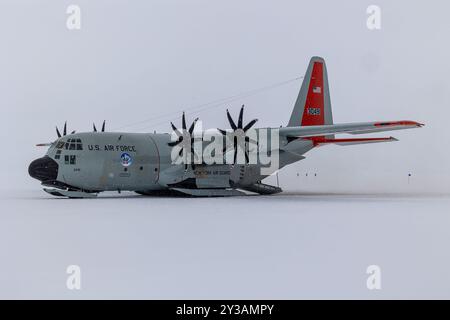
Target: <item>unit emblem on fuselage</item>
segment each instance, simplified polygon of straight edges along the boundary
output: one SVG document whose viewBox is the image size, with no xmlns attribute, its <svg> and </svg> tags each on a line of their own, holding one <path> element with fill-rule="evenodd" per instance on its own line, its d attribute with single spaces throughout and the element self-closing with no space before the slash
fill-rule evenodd
<svg viewBox="0 0 450 320">
<path fill-rule="evenodd" d="M 121 164 L 125 167 L 127 167 L 131 165 L 133 161 L 131 156 L 127 153 L 122 153 L 121 156 Z"/>
</svg>

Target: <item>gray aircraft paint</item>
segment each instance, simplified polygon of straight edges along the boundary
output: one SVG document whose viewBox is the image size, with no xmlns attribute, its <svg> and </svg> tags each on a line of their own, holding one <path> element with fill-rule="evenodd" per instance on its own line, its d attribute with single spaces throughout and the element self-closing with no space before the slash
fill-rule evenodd
<svg viewBox="0 0 450 320">
<path fill-rule="evenodd" d="M 266 176 L 259 174 L 261 165 L 233 165 L 229 164 L 219 165 L 196 165 L 195 171 L 190 168 L 185 172 L 184 164 L 173 166 L 171 158 L 170 135 L 166 133 L 160 134 L 132 133 L 91 132 L 93 133 L 78 133 L 67 135 L 55 141 L 46 154 L 57 162 L 59 167 L 57 180 L 77 188 L 92 191 L 124 190 L 139 191 L 144 191 L 166 189 L 168 185 L 177 183 L 189 178 L 196 178 L 200 188 L 223 188 L 230 187 L 229 180 L 237 184 L 252 184 L 259 181 Z M 81 141 L 83 150 L 57 149 L 58 142 L 66 143 L 73 139 Z M 299 159 L 288 152 L 281 152 L 282 167 Z M 305 141 L 294 150 L 298 153 L 303 153 L 312 148 L 311 141 Z M 132 161 L 131 165 L 125 167 L 121 162 L 122 153 L 130 153 Z M 205 171 L 215 171 L 230 172 L 224 176 L 208 175 Z M 76 164 L 65 164 L 65 156 L 76 156 Z M 57 150 L 62 150 L 59 159 L 55 159 Z M 127 147 L 133 147 L 130 152 Z"/>
<path fill-rule="evenodd" d="M 73 192 L 73 197 L 80 197 L 80 192 L 94 193 L 103 191 L 120 190 L 134 191 L 145 194 L 163 190 L 174 190 L 196 196 L 215 196 L 236 195 L 235 189 L 242 189 L 264 194 L 281 192 L 279 188 L 261 184 L 261 180 L 268 176 L 260 171 L 266 165 L 258 161 L 254 164 L 196 164 L 195 166 L 173 163 L 171 155 L 171 135 L 167 133 L 152 133 L 100 132 L 95 131 L 65 135 L 51 144 L 45 156 L 57 162 L 57 176 L 55 180 L 43 181 L 44 186 L 52 185 L 64 189 L 64 193 L 47 191 L 51 194 L 69 196 Z M 378 142 L 396 141 L 393 137 L 374 139 L 334 139 L 334 134 L 339 133 L 359 134 L 420 127 L 422 124 L 412 121 L 374 122 L 342 124 L 333 124 L 327 72 L 324 60 L 319 57 L 312 57 L 287 127 L 277 128 L 265 128 L 270 135 L 277 134 L 278 148 L 268 143 L 266 151 L 270 149 L 270 154 L 278 153 L 278 170 L 294 162 L 304 159 L 304 154 L 322 143 L 334 143 L 344 145 Z M 308 107 L 307 95 L 312 75 L 312 70 L 315 63 L 322 63 L 322 88 L 312 94 L 322 94 L 324 116 L 322 125 L 301 126 L 304 109 Z M 82 150 L 75 145 L 71 146 L 68 141 L 82 141 Z M 29 168 L 31 176 L 33 169 L 33 162 Z M 71 158 L 75 157 L 74 163 L 70 163 Z M 260 127 L 256 132 L 262 132 Z M 320 141 L 326 138 L 330 141 Z"/>
</svg>

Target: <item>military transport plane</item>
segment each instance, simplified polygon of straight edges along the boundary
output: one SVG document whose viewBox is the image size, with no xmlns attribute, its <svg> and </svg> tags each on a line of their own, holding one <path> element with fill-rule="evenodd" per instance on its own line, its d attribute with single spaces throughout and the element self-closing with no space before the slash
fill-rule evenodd
<svg viewBox="0 0 450 320">
<path fill-rule="evenodd" d="M 203 159 L 198 163 L 174 163 L 172 154 L 192 154 L 182 150 L 193 143 L 193 134 L 197 119 L 187 128 L 184 112 L 182 118 L 182 130 L 171 124 L 175 134 L 161 133 L 143 133 L 105 132 L 105 122 L 99 132 L 94 125 L 93 132 L 72 133 L 68 134 L 65 123 L 62 135 L 56 127 L 58 139 L 52 143 L 40 144 L 49 147 L 45 156 L 33 161 L 29 166 L 29 174 L 40 181 L 45 191 L 52 195 L 73 198 L 81 198 L 94 197 L 102 191 L 132 191 L 144 195 L 166 195 L 174 194 L 194 196 L 228 196 L 250 194 L 273 194 L 283 191 L 278 187 L 260 182 L 270 174 L 261 170 L 266 165 L 258 160 L 252 164 L 249 160 L 247 152 L 250 144 L 256 144 L 246 136 L 251 127 L 256 123 L 255 119 L 243 125 L 243 106 L 236 124 L 227 109 L 227 115 L 231 128 L 227 130 L 218 129 L 227 141 L 223 150 L 223 158 L 231 151 L 233 162 L 206 163 Z M 420 127 L 424 125 L 411 120 L 334 124 L 332 114 L 326 66 L 323 58 L 313 57 L 310 62 L 299 93 L 287 126 L 278 128 L 267 128 L 250 129 L 259 132 L 264 130 L 277 133 L 276 143 L 267 144 L 265 152 L 278 153 L 278 169 L 303 159 L 305 153 L 319 146 L 328 144 L 347 145 L 396 141 L 394 137 L 366 138 L 335 138 L 335 134 L 349 134 L 353 135 Z M 245 162 L 237 162 L 237 137 L 244 136 L 245 151 Z M 256 141 L 257 153 L 261 152 Z"/>
</svg>

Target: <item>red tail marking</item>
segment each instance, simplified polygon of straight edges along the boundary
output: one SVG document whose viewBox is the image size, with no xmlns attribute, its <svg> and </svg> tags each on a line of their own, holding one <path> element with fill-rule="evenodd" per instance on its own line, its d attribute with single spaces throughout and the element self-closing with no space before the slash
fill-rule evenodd
<svg viewBox="0 0 450 320">
<path fill-rule="evenodd" d="M 399 125 L 412 126 L 416 126 L 420 127 L 424 125 L 420 123 L 413 121 L 405 120 L 403 121 L 385 122 L 383 122 L 375 123 L 374 126 L 395 126 Z"/>
<path fill-rule="evenodd" d="M 364 142 L 383 141 L 388 141 L 393 139 L 392 137 L 384 138 L 353 138 L 333 139 L 328 139 L 324 137 L 321 137 L 317 136 L 319 137 L 314 137 L 304 138 L 312 141 L 314 146 L 316 146 L 320 144 L 337 143 L 354 142 Z"/>
<path fill-rule="evenodd" d="M 301 125 L 303 126 L 324 125 L 324 108 L 323 67 L 323 63 L 319 62 L 315 62 L 313 68 L 311 75 L 307 96 L 304 108 L 303 116 L 301 121 Z"/>
</svg>

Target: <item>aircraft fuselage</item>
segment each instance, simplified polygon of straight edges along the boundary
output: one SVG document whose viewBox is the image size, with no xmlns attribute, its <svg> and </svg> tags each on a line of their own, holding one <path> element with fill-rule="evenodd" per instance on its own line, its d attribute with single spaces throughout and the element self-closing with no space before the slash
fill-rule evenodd
<svg viewBox="0 0 450 320">
<path fill-rule="evenodd" d="M 43 185 L 82 191 L 87 192 L 94 192 L 124 190 L 148 193 L 158 190 L 163 190 L 176 186 L 198 188 L 228 188 L 238 185 L 250 185 L 260 181 L 268 175 L 262 175 L 260 170 L 261 166 L 257 164 L 246 164 L 242 165 L 222 164 L 205 165 L 199 164 L 189 165 L 186 171 L 185 164 L 173 164 L 171 156 L 172 148 L 168 144 L 171 140 L 170 134 L 164 133 L 126 133 L 104 132 L 89 132 L 66 135 L 60 138 L 49 147 L 45 157 L 34 161 L 29 168 L 30 174 L 40 180 Z M 283 157 L 280 167 L 300 159 L 287 159 Z M 303 147 L 305 152 L 312 148 L 311 141 L 305 141 Z M 47 175 L 43 167 L 53 168 Z M 41 176 L 37 176 L 36 172 L 40 172 Z"/>
</svg>

